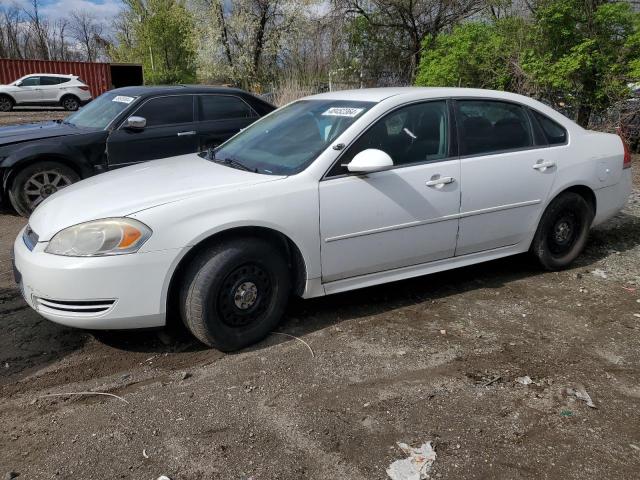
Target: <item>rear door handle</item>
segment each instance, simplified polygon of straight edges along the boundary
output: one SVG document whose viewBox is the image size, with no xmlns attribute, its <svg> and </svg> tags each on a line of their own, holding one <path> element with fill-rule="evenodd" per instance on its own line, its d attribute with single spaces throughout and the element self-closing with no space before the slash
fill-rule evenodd
<svg viewBox="0 0 640 480">
<path fill-rule="evenodd" d="M 185 131 L 183 132 L 179 132 L 178 131 L 177 136 L 191 136 L 196 134 L 196 131 Z"/>
<path fill-rule="evenodd" d="M 539 160 L 533 165 L 532 169 L 533 168 L 540 171 L 544 171 L 548 168 L 554 167 L 556 164 L 552 161 L 547 161 Z"/>
<path fill-rule="evenodd" d="M 454 178 L 449 176 L 445 177 L 440 177 L 434 178 L 435 176 L 432 179 L 426 182 L 425 185 L 431 187 L 435 187 L 437 188 L 443 186 L 443 185 L 452 183 L 456 180 Z"/>
</svg>

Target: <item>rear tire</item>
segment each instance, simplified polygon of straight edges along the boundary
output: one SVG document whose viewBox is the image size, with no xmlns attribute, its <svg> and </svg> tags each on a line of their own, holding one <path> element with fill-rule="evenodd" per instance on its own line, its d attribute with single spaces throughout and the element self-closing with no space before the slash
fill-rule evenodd
<svg viewBox="0 0 640 480">
<path fill-rule="evenodd" d="M 14 102 L 12 98 L 6 95 L 0 95 L 0 112 L 7 112 L 11 111 L 14 105 Z"/>
<path fill-rule="evenodd" d="M 585 247 L 588 237 L 588 233 L 595 214 L 587 201 L 579 194 L 572 192 L 565 192 L 554 199 L 544 212 L 539 224 L 531 246 L 531 251 L 543 267 L 548 270 L 559 270 L 567 267 L 575 260 Z"/>
<path fill-rule="evenodd" d="M 79 109 L 80 107 L 80 100 L 76 97 L 72 95 L 67 95 L 62 98 L 60 103 L 63 108 L 68 111 L 75 111 Z"/>
<path fill-rule="evenodd" d="M 79 176 L 75 171 L 63 164 L 51 161 L 43 161 L 28 165 L 16 173 L 11 182 L 8 191 L 9 200 L 16 212 L 22 216 L 28 217 L 38 204 L 42 202 L 45 198 L 59 190 L 80 180 Z"/>
<path fill-rule="evenodd" d="M 234 351 L 260 341 L 272 331 L 280 321 L 285 310 L 290 290 L 290 278 L 288 266 L 280 250 L 265 240 L 253 238 L 242 238 L 217 244 L 197 255 L 186 270 L 180 293 L 180 308 L 184 323 L 194 336 L 206 345 L 227 352 Z"/>
</svg>

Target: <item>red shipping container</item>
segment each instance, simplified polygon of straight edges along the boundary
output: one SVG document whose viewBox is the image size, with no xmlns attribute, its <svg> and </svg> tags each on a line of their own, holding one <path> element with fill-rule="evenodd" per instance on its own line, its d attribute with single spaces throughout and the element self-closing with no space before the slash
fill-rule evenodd
<svg viewBox="0 0 640 480">
<path fill-rule="evenodd" d="M 111 65 L 107 63 L 74 62 L 60 61 L 32 60 L 5 59 L 0 59 L 0 84 L 7 84 L 12 82 L 23 76 L 37 73 L 44 74 L 48 73 L 57 74 L 70 74 L 79 76 L 82 81 L 89 86 L 91 92 L 94 98 L 112 88 L 111 69 Z"/>
</svg>

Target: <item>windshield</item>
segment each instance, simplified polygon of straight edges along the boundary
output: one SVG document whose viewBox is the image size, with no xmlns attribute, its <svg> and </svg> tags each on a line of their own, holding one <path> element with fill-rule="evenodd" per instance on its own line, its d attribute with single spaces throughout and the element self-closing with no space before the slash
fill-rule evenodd
<svg viewBox="0 0 640 480">
<path fill-rule="evenodd" d="M 116 116 L 117 116 L 131 104 L 137 98 L 110 93 L 105 93 L 65 119 L 65 123 L 68 123 L 78 127 L 102 129 L 106 128 Z"/>
<path fill-rule="evenodd" d="M 223 162 L 230 166 L 241 165 L 248 170 L 260 173 L 279 175 L 291 175 L 303 170 L 363 113 L 372 107 L 375 103 L 338 100 L 301 100 L 275 111 L 267 117 L 257 122 L 234 137 L 215 151 L 215 160 Z"/>
</svg>

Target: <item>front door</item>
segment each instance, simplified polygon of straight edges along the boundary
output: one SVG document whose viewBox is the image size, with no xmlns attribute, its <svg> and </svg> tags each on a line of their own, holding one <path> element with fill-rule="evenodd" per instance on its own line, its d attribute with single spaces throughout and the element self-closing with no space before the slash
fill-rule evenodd
<svg viewBox="0 0 640 480">
<path fill-rule="evenodd" d="M 461 176 L 462 191 L 460 217 L 460 230 L 456 255 L 462 255 L 514 245 L 529 238 L 536 228 L 538 219 L 545 204 L 557 170 L 556 166 L 562 153 L 560 148 L 548 148 L 535 138 L 532 121 L 523 106 L 507 102 L 478 100 L 457 100 L 457 118 L 460 129 Z"/>
<path fill-rule="evenodd" d="M 323 283 L 452 257 L 455 251 L 460 201 L 460 164 L 458 159 L 450 156 L 449 110 L 446 100 L 411 104 L 395 110 L 378 121 L 370 128 L 348 149 L 319 185 L 322 270 Z M 394 162 L 394 169 L 364 175 L 351 175 L 343 167 L 359 152 L 369 148 L 380 149 L 389 154 Z"/>
<path fill-rule="evenodd" d="M 31 103 L 35 104 L 40 102 L 42 99 L 40 83 L 40 76 L 29 76 L 21 81 L 21 83 L 12 93 L 17 103 L 24 103 L 26 104 Z"/>
<path fill-rule="evenodd" d="M 194 95 L 173 95 L 148 99 L 130 115 L 146 118 L 146 127 L 141 130 L 131 130 L 124 127 L 124 123 L 111 133 L 107 141 L 107 152 L 109 168 L 115 168 L 145 161 L 191 153 L 195 153 L 198 149 L 198 135 L 197 126 L 194 120 Z"/>
</svg>

